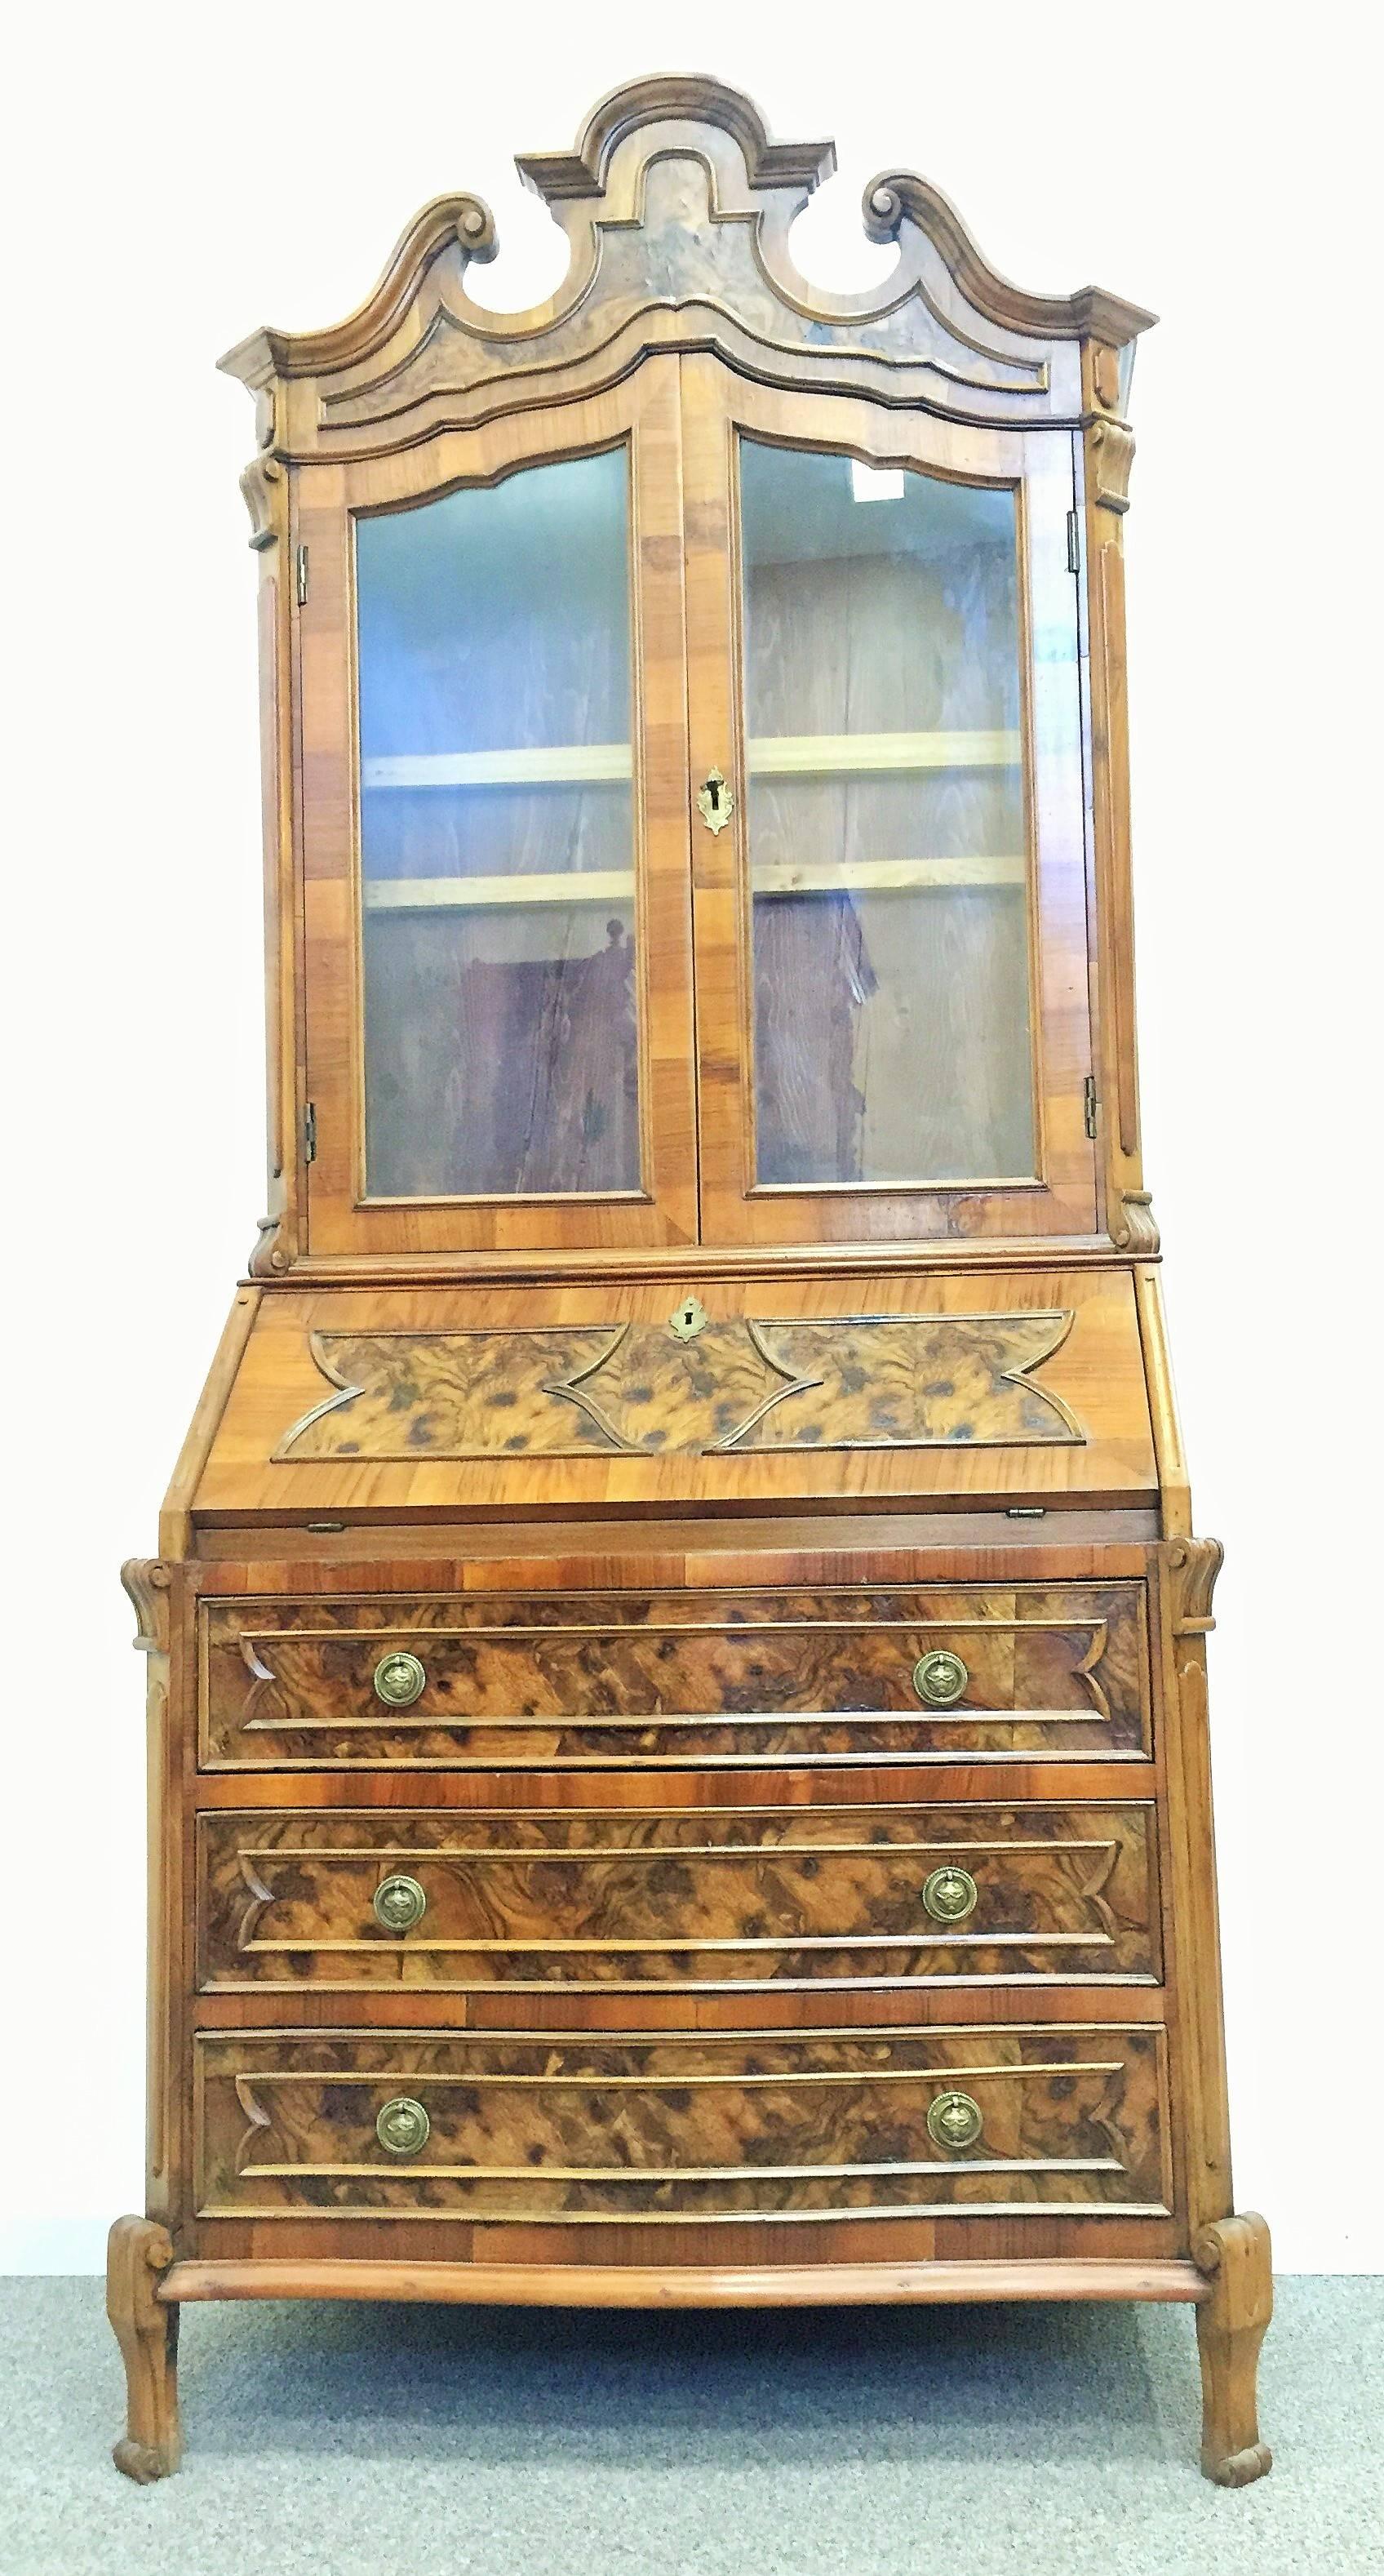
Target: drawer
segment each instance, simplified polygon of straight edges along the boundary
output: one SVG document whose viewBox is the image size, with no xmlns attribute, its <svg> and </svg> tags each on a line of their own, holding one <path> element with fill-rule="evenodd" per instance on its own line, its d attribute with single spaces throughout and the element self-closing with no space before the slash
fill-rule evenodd
<svg viewBox="0 0 1384 2576">
<path fill-rule="evenodd" d="M 1050 1980 L 1153 1981 L 1159 1972 L 1154 1810 L 1144 1803 L 1015 1806 L 976 1802 L 967 1805 L 437 1812 L 426 1814 L 267 1811 L 205 1813 L 198 1821 L 198 1975 L 203 1990 L 269 1985 L 617 1991 L 823 1983 Z"/>
<path fill-rule="evenodd" d="M 625 1595 L 206 1602 L 201 1609 L 202 1760 L 206 1767 L 537 1766 L 837 1764 L 1042 1754 L 1084 1759 L 1147 1754 L 1151 1747 L 1144 1586 L 1126 1582 L 1059 1586 L 909 1587 L 871 1592 Z"/>
<path fill-rule="evenodd" d="M 198 2189 L 203 2217 L 313 2214 L 601 2224 L 640 2220 L 911 2215 L 934 2211 L 1167 2213 L 1165 2054 L 1161 2029 L 1083 2025 L 606 2039 L 478 2034 L 203 2035 L 195 2044 Z"/>
</svg>

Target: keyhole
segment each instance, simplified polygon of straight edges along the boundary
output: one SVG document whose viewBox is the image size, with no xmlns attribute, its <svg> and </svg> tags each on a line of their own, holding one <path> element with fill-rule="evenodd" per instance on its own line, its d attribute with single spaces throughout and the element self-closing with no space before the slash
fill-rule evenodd
<svg viewBox="0 0 1384 2576">
<path fill-rule="evenodd" d="M 734 808 L 733 794 L 724 776 L 718 769 L 713 769 L 697 793 L 697 804 L 707 828 L 713 835 L 718 834 L 728 823 Z"/>
</svg>

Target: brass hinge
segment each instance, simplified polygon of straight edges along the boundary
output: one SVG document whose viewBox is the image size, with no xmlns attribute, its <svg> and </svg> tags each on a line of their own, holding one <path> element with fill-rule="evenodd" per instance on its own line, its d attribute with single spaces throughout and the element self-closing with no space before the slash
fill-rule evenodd
<svg viewBox="0 0 1384 2576">
<path fill-rule="evenodd" d="M 308 596 L 309 562 L 309 550 L 306 544 L 299 544 L 296 549 L 295 558 L 296 599 L 300 607 L 306 604 Z"/>
<path fill-rule="evenodd" d="M 315 1104 L 310 1101 L 305 1106 L 303 1116 L 304 1161 L 310 1165 L 316 1158 L 317 1142 L 317 1124 Z"/>
<path fill-rule="evenodd" d="M 1067 513 L 1066 527 L 1067 549 L 1067 570 L 1074 575 L 1080 572 L 1080 548 L 1079 513 L 1073 509 Z"/>
<path fill-rule="evenodd" d="M 1085 1077 L 1083 1089 L 1085 1134 L 1090 1141 L 1096 1139 L 1098 1110 L 1095 1074 L 1089 1074 Z"/>
</svg>

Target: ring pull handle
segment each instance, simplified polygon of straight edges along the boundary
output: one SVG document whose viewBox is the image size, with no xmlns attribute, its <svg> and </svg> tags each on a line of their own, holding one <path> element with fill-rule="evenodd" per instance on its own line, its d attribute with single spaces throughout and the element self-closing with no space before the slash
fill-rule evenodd
<svg viewBox="0 0 1384 2576">
<path fill-rule="evenodd" d="M 395 1873 L 386 1877 L 376 1889 L 372 1902 L 372 1910 L 382 1929 L 392 1933 L 405 1933 L 414 1928 L 426 1912 L 427 1902 L 426 1892 L 417 1880 L 407 1874 Z"/>
<path fill-rule="evenodd" d="M 920 1657 L 913 1668 L 912 1681 L 916 1694 L 925 1705 L 948 1708 L 960 1699 L 970 1680 L 969 1670 L 962 1658 L 951 1650 L 937 1647 Z"/>
<path fill-rule="evenodd" d="M 382 1703 L 393 1708 L 408 1708 L 418 1700 L 427 1684 L 427 1671 L 420 1659 L 410 1651 L 396 1650 L 385 1655 L 375 1667 L 373 1678 L 374 1692 Z"/>
<path fill-rule="evenodd" d="M 431 2128 L 429 2116 L 421 2102 L 409 2097 L 396 2097 L 383 2105 L 376 2118 L 376 2134 L 380 2144 L 390 2154 L 402 2157 L 416 2155 L 428 2141 Z"/>
<path fill-rule="evenodd" d="M 959 1864 L 944 1864 L 933 1870 L 923 1886 L 922 1903 L 933 1920 L 941 1924 L 955 1924 L 970 1916 L 978 1901 L 978 1885 L 972 1874 Z"/>
<path fill-rule="evenodd" d="M 935 2096 L 928 2109 L 926 2124 L 933 2142 L 946 2151 L 959 2152 L 976 2144 L 982 2134 L 983 2118 L 979 2105 L 969 2094 L 958 2090 L 947 2090 Z"/>
</svg>

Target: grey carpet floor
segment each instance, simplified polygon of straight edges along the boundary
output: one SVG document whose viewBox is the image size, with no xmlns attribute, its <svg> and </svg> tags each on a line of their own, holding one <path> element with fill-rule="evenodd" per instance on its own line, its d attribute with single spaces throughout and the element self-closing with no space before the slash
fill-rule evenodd
<svg viewBox="0 0 1384 2576">
<path fill-rule="evenodd" d="M 1195 2470 L 1198 2409 L 1192 2316 L 1183 2308 L 1018 2307 L 654 2316 L 338 2305 L 198 2307 L 184 2313 L 181 2374 L 187 2449 L 182 2474 L 152 2489 L 135 2489 L 109 2466 L 124 2386 L 96 2280 L 0 2281 L 0 2568 L 5 2576 L 658 2576 L 1098 2576 L 1296 2576 L 1384 2569 L 1380 2404 L 1384 2383 L 1384 2279 L 1283 2281 L 1261 2372 L 1263 2428 L 1277 2455 L 1272 2476 L 1238 2495 L 1211 2488 Z"/>
</svg>

